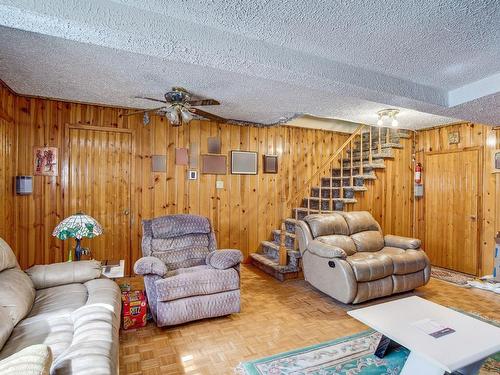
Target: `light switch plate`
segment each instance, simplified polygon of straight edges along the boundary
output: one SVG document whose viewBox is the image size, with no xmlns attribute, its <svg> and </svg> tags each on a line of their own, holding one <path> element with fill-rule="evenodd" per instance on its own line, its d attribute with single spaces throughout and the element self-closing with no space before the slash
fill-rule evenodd
<svg viewBox="0 0 500 375">
<path fill-rule="evenodd" d="M 195 170 L 189 170 L 187 176 L 188 174 L 188 179 L 191 180 L 196 180 L 197 178 L 197 171 Z"/>
<path fill-rule="evenodd" d="M 216 182 L 216 188 L 219 189 L 223 189 L 224 187 L 224 181 L 218 180 Z"/>
</svg>

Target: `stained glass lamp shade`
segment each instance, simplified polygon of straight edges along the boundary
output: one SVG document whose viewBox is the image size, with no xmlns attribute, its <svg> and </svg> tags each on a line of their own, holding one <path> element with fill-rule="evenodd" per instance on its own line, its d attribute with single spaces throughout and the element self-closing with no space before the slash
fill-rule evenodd
<svg viewBox="0 0 500 375">
<path fill-rule="evenodd" d="M 88 215 L 81 213 L 77 213 L 66 218 L 57 225 L 52 234 L 54 236 L 62 240 L 65 240 L 69 238 L 75 238 L 76 242 L 75 254 L 76 260 L 80 260 L 82 249 L 80 245 L 81 238 L 92 238 L 100 235 L 104 232 L 101 226 L 95 219 Z"/>
</svg>

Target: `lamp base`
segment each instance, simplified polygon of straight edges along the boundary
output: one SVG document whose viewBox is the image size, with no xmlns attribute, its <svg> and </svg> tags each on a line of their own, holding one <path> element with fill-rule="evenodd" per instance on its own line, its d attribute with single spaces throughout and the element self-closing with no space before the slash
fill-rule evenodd
<svg viewBox="0 0 500 375">
<path fill-rule="evenodd" d="M 76 239 L 75 255 L 76 261 L 80 261 L 81 256 L 82 252 L 81 243 L 80 245 L 81 240 L 80 239 Z"/>
</svg>

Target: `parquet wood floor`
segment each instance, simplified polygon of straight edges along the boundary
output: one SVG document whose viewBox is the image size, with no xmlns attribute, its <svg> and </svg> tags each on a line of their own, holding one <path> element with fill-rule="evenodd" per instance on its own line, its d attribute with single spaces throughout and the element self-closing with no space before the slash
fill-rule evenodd
<svg viewBox="0 0 500 375">
<path fill-rule="evenodd" d="M 198 374 L 209 375 L 232 374 L 239 362 L 262 357 L 353 334 L 368 328 L 347 315 L 346 308 L 310 286 L 303 280 L 291 280 L 281 283 L 251 266 L 245 264 L 242 268 L 242 313 L 229 316 L 190 323 L 170 328 L 157 328 L 153 322 L 141 329 L 129 331 L 120 331 L 120 374 Z M 428 285 L 419 289 L 415 294 L 446 306 L 454 307 L 467 311 L 475 312 L 500 321 L 500 296 L 476 289 L 466 289 L 433 278 Z M 142 278 L 131 278 L 119 280 L 129 282 L 137 289 L 142 287 Z"/>
</svg>

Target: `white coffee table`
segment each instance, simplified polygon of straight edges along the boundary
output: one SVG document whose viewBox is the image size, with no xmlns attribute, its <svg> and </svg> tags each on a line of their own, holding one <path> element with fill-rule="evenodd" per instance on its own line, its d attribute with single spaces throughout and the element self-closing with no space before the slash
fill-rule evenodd
<svg viewBox="0 0 500 375">
<path fill-rule="evenodd" d="M 433 375 L 440 375 L 449 372 L 458 371 L 463 374 L 476 374 L 484 361 L 489 356 L 500 351 L 500 329 L 492 325 L 440 305 L 415 296 L 409 297 L 347 312 L 351 316 L 381 333 L 386 337 L 410 350 L 410 354 L 400 374 L 407 375 L 416 375 L 420 374 Z M 430 319 L 456 331 L 436 339 L 415 325 L 415 322 L 421 322 L 426 319 Z"/>
</svg>

